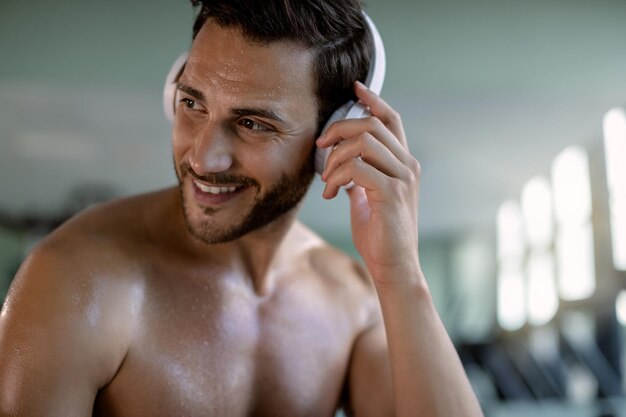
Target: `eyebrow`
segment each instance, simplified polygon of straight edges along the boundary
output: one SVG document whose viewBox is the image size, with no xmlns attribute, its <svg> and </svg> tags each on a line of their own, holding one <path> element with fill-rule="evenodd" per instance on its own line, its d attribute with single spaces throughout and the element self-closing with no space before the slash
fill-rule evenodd
<svg viewBox="0 0 626 417">
<path fill-rule="evenodd" d="M 236 108 L 231 110 L 233 113 L 239 116 L 256 116 L 265 118 L 277 121 L 284 124 L 284 119 L 277 114 L 273 111 L 264 109 L 256 108 Z M 200 91 L 192 87 L 186 85 L 180 82 L 177 82 L 177 89 L 182 91 L 192 97 L 198 100 L 206 101 L 206 96 Z"/>
<path fill-rule="evenodd" d="M 269 110 L 259 109 L 241 108 L 243 109 L 232 109 L 232 112 L 240 116 L 256 116 L 266 118 L 277 121 L 284 124 L 284 120 L 274 112 Z"/>
<path fill-rule="evenodd" d="M 187 94 L 196 99 L 199 100 L 205 101 L 206 98 L 204 94 L 200 91 L 192 87 L 186 85 L 180 82 L 177 82 L 177 89 L 182 91 Z"/>
</svg>

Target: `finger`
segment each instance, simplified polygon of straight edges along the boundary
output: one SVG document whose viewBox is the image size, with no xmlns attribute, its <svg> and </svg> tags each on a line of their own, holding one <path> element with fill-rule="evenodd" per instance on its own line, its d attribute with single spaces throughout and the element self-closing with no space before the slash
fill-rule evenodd
<svg viewBox="0 0 626 417">
<path fill-rule="evenodd" d="M 342 164 L 351 159 L 360 158 L 367 163 L 388 176 L 400 178 L 404 173 L 403 166 L 390 150 L 368 132 L 361 132 L 357 137 L 346 140 L 337 144 L 329 156 L 322 178 L 324 181 L 338 167 Z"/>
<path fill-rule="evenodd" d="M 398 112 L 379 96 L 364 85 L 364 84 L 356 80 L 355 85 L 355 93 L 361 102 L 370 108 L 371 114 L 381 120 L 398 139 L 406 149 L 408 148 L 406 138 L 403 127 L 401 118 Z"/>
<path fill-rule="evenodd" d="M 316 142 L 318 146 L 325 147 L 334 146 L 340 142 L 356 136 L 365 131 L 369 133 L 386 147 L 401 161 L 406 161 L 409 155 L 407 150 L 396 137 L 381 120 L 374 116 L 364 117 L 366 118 L 341 120 L 332 124 L 320 138 Z"/>
<path fill-rule="evenodd" d="M 330 176 L 329 174 L 322 196 L 327 199 L 334 198 L 338 193 L 340 188 L 352 182 L 356 185 L 362 187 L 367 190 L 376 190 L 385 189 L 385 184 L 391 179 L 378 170 L 361 159 L 354 158 L 348 161 L 336 168 Z"/>
</svg>

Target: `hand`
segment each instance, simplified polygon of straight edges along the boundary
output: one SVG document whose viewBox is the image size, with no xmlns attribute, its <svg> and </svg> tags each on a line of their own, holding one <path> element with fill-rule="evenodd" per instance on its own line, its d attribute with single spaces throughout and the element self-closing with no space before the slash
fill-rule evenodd
<svg viewBox="0 0 626 417">
<path fill-rule="evenodd" d="M 348 190 L 350 200 L 352 235 L 355 246 L 377 284 L 390 284 L 406 272 L 419 272 L 417 217 L 420 175 L 420 164 L 409 152 L 400 115 L 382 99 L 358 81 L 355 85 L 355 92 L 360 101 L 369 107 L 372 115 L 366 118 L 342 120 L 332 124 L 316 142 L 319 147 L 335 147 L 330 156 L 322 176 L 326 184 L 323 194 L 323 198 L 330 199 L 336 196 L 341 186 L 354 182 L 355 186 Z"/>
</svg>

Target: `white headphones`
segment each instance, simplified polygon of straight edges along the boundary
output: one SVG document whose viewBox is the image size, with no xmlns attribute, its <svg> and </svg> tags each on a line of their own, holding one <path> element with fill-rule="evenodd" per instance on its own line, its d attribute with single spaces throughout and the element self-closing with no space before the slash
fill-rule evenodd
<svg viewBox="0 0 626 417">
<path fill-rule="evenodd" d="M 375 93 L 380 94 L 384 81 L 386 65 L 385 51 L 381 36 L 373 22 L 365 12 L 363 12 L 366 21 L 372 38 L 374 48 L 368 73 L 364 83 L 367 87 Z M 189 53 L 184 51 L 176 60 L 172 66 L 166 78 L 163 96 L 164 111 L 167 118 L 170 122 L 173 122 L 177 103 L 176 104 L 177 83 L 183 71 L 188 58 Z M 331 124 L 339 120 L 368 117 L 370 113 L 367 107 L 358 102 L 350 101 L 339 108 L 332 114 L 322 130 L 323 133 Z M 326 148 L 322 149 L 318 148 L 315 155 L 315 170 L 320 174 L 322 173 L 327 160 L 333 148 Z"/>
</svg>

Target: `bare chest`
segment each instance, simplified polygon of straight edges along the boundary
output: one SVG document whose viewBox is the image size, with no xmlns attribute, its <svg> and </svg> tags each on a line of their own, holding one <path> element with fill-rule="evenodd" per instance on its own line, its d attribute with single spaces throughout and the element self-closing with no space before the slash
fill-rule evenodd
<svg viewBox="0 0 626 417">
<path fill-rule="evenodd" d="M 357 321 L 346 307 L 335 303 L 311 290 L 292 288 L 273 299 L 258 303 L 244 291 L 202 287 L 196 292 L 183 294 L 173 291 L 167 298 L 160 294 L 153 295 L 155 302 L 147 304 L 143 325 L 126 358 L 112 382 L 100 392 L 96 402 L 96 415 L 119 416 L 278 416 L 333 416 L 340 401 L 353 339 L 358 329 Z"/>
</svg>

